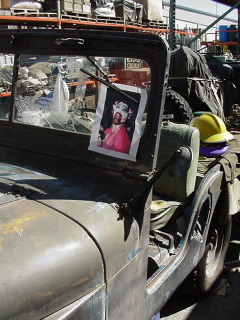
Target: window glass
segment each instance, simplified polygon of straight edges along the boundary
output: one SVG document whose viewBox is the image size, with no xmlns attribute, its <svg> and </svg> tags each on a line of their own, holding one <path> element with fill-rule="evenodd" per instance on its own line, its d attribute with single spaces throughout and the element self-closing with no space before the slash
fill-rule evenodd
<svg viewBox="0 0 240 320">
<path fill-rule="evenodd" d="M 0 119 L 7 119 L 10 117 L 9 116 L 11 97 L 12 77 L 13 73 L 14 55 L 10 55 L 0 54 Z"/>
<path fill-rule="evenodd" d="M 122 85 L 128 88 L 123 98 L 136 98 L 136 88 L 140 90 L 148 88 L 150 83 L 150 69 L 144 60 L 130 58 L 108 57 L 64 56 L 37 56 L 25 55 L 20 57 L 20 61 L 14 105 L 14 121 L 25 124 L 50 128 L 54 129 L 86 134 L 91 134 L 102 87 L 108 85 L 116 87 L 117 87 L 121 97 Z M 109 112 L 109 116 L 101 123 L 101 127 L 106 128 L 111 120 L 111 110 L 106 110 L 103 112 Z M 103 79 L 101 83 L 98 78 Z M 134 116 L 132 116 L 132 123 L 134 120 Z"/>
</svg>

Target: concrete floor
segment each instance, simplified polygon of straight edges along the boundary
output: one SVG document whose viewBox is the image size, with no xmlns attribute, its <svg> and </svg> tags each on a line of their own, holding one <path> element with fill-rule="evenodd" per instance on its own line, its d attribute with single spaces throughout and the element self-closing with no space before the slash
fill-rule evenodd
<svg viewBox="0 0 240 320">
<path fill-rule="evenodd" d="M 240 320 L 240 273 L 227 272 L 227 278 L 229 283 L 226 291 L 224 295 L 221 295 L 221 293 L 214 293 L 209 295 L 205 297 L 200 300 L 178 293 L 174 294 L 162 310 L 161 313 L 161 320 Z"/>
</svg>

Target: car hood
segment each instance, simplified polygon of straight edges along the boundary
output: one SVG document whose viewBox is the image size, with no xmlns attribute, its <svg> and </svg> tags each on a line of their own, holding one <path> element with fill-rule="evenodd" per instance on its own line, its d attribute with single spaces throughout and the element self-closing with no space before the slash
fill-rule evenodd
<svg viewBox="0 0 240 320">
<path fill-rule="evenodd" d="M 7 201 L 5 196 L 5 203 L 0 206 L 0 263 L 1 267 L 0 280 L 0 319 L 40 319 L 58 310 L 85 295 L 104 283 L 104 271 L 102 257 L 94 241 L 79 224 L 45 205 L 22 197 L 14 197 L 9 194 L 11 201 Z M 4 197 L 2 191 L 0 199 Z"/>
<path fill-rule="evenodd" d="M 117 208 L 110 198 L 114 192 L 93 182 L 80 177 L 60 177 L 56 174 L 39 173 L 31 169 L 8 164 L 0 163 L 0 260 L 1 266 L 0 283 L 2 294 L 0 301 L 1 314 L 0 319 L 6 319 L 25 312 L 30 304 L 34 315 L 31 319 L 38 319 L 59 309 L 71 302 L 81 297 L 112 278 L 130 261 L 136 256 L 147 243 L 140 243 L 140 237 L 139 226 L 135 220 L 119 219 Z"/>
</svg>

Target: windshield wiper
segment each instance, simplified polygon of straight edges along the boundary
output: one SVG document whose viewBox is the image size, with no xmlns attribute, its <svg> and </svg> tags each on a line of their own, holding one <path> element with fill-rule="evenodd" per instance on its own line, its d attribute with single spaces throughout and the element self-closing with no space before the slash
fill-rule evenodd
<svg viewBox="0 0 240 320">
<path fill-rule="evenodd" d="M 108 77 L 101 69 L 97 64 L 97 63 L 96 59 L 90 58 L 90 56 L 86 55 L 83 51 L 82 47 L 84 44 L 84 39 L 76 38 L 60 38 L 55 40 L 56 44 L 61 45 L 73 45 L 77 47 L 77 48 L 81 50 L 81 51 L 88 60 L 103 76 L 106 81 L 110 82 Z"/>
<path fill-rule="evenodd" d="M 84 39 L 76 38 L 61 38 L 56 40 L 57 45 L 75 45 L 84 55 L 95 68 L 103 75 L 104 79 L 101 78 L 82 68 L 79 70 L 86 74 L 100 82 L 104 84 L 108 87 L 116 91 L 122 95 L 126 97 L 132 101 L 137 104 L 139 104 L 139 101 L 126 93 L 111 83 L 111 82 L 108 77 L 95 62 L 94 60 L 84 53 L 84 51 L 82 47 L 84 44 Z"/>
<path fill-rule="evenodd" d="M 137 104 L 139 104 L 139 101 L 126 93 L 117 87 L 115 85 L 111 84 L 109 80 L 107 81 L 97 76 L 86 70 L 82 68 L 80 68 L 80 72 L 81 71 L 86 74 L 100 82 L 104 84 L 108 87 L 116 91 L 122 95 L 126 97 Z"/>
<path fill-rule="evenodd" d="M 104 79 L 108 82 L 110 82 L 109 78 L 108 77 L 101 69 L 97 64 L 95 59 L 90 58 L 89 56 L 85 55 L 86 57 L 93 66 L 103 75 Z"/>
</svg>

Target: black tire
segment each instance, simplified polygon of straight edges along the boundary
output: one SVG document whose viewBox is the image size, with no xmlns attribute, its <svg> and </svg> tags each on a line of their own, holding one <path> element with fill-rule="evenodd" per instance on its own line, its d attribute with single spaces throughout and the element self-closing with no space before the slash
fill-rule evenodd
<svg viewBox="0 0 240 320">
<path fill-rule="evenodd" d="M 224 217 L 221 221 L 213 222 L 213 220 L 209 231 L 204 254 L 197 266 L 182 283 L 179 288 L 179 291 L 187 296 L 198 297 L 198 298 L 203 296 L 211 290 L 214 286 L 222 272 L 224 268 L 224 264 L 230 239 L 232 222 L 231 224 L 231 217 Z M 215 252 L 211 260 L 209 257 L 210 250 L 212 250 L 214 246 L 214 242 L 216 244 L 215 248 Z"/>
<path fill-rule="evenodd" d="M 199 294 L 203 294 L 209 291 L 212 287 L 218 278 L 221 274 L 224 268 L 224 264 L 230 239 L 231 233 L 231 227 L 232 225 L 230 216 L 227 216 L 219 221 L 214 221 L 209 231 L 204 254 L 197 267 L 197 275 L 196 288 Z"/>
<path fill-rule="evenodd" d="M 171 120 L 172 122 L 185 123 L 190 123 L 191 121 L 194 117 L 192 110 L 187 101 L 179 94 L 173 90 L 168 88 L 166 92 L 166 97 L 165 102 L 164 113 L 167 114 L 173 114 L 175 119 Z"/>
</svg>

